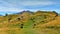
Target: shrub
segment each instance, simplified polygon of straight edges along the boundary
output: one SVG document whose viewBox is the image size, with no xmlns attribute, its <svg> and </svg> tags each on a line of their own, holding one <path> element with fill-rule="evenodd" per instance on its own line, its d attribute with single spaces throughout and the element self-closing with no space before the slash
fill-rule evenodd
<svg viewBox="0 0 60 34">
<path fill-rule="evenodd" d="M 20 18 L 16 18 L 19 20 L 20 20 Z"/>
<path fill-rule="evenodd" d="M 33 28 L 35 28 L 36 24 L 35 25 L 34 23 Z"/>
<path fill-rule="evenodd" d="M 55 18 L 57 15 L 58 17 L 58 13 L 54 11 L 52 12 L 56 14 Z"/>
<path fill-rule="evenodd" d="M 29 20 L 34 20 L 36 18 L 32 18 Z"/>
<path fill-rule="evenodd" d="M 6 16 L 8 16 L 7 12 L 5 15 Z"/>
<path fill-rule="evenodd" d="M 20 28 L 23 28 L 24 24 L 23 25 L 22 23 Z"/>
<path fill-rule="evenodd" d="M 48 26 L 45 28 L 56 28 L 54 29 L 60 28 L 60 26 Z"/>
<path fill-rule="evenodd" d="M 41 24 L 48 23 L 46 21 L 42 21 L 40 22 Z"/>
<path fill-rule="evenodd" d="M 47 28 L 56 28 L 53 26 L 47 26 Z"/>
<path fill-rule="evenodd" d="M 21 16 L 22 19 L 24 16 Z"/>
<path fill-rule="evenodd" d="M 11 18 L 9 18 L 8 20 L 10 23 Z"/>
</svg>

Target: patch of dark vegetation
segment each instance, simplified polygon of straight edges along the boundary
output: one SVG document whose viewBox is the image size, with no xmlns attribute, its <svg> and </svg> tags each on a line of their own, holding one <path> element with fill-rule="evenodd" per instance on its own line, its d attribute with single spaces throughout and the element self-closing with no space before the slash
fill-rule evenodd
<svg viewBox="0 0 60 34">
<path fill-rule="evenodd" d="M 36 18 L 32 18 L 29 20 L 34 20 Z"/>
<path fill-rule="evenodd" d="M 21 16 L 22 20 L 24 17 L 25 16 Z"/>
<path fill-rule="evenodd" d="M 11 20 L 11 18 L 8 18 L 8 22 L 12 21 Z"/>
<path fill-rule="evenodd" d="M 22 23 L 20 28 L 23 28 L 24 24 L 23 25 Z"/>
<path fill-rule="evenodd" d="M 44 22 L 46 21 L 42 21 L 40 22 Z"/>
<path fill-rule="evenodd" d="M 36 24 L 33 24 L 33 28 L 35 28 Z"/>
<path fill-rule="evenodd" d="M 56 17 L 58 16 L 58 13 L 55 11 L 52 12 L 56 14 L 55 18 Z"/>
<path fill-rule="evenodd" d="M 45 27 L 48 28 L 56 28 L 53 26 L 47 26 L 49 27 Z"/>
<path fill-rule="evenodd" d="M 45 20 L 43 21 L 41 21 L 40 24 L 43 24 L 49 22 Z"/>
<path fill-rule="evenodd" d="M 46 22 L 44 21 L 39 22 L 42 24 L 43 24 Z"/>
<path fill-rule="evenodd" d="M 34 22 L 36 22 L 34 20 L 36 19 L 34 18 L 30 18 L 30 20 Z"/>
<path fill-rule="evenodd" d="M 49 26 L 47 27 L 46 28 L 56 29 L 60 28 L 60 26 Z"/>
<path fill-rule="evenodd" d="M 5 15 L 6 16 L 8 16 L 7 12 Z"/>
<path fill-rule="evenodd" d="M 20 18 L 17 18 L 18 21 L 20 21 Z"/>
<path fill-rule="evenodd" d="M 22 28 L 23 28 L 23 26 L 19 27 Z"/>
</svg>

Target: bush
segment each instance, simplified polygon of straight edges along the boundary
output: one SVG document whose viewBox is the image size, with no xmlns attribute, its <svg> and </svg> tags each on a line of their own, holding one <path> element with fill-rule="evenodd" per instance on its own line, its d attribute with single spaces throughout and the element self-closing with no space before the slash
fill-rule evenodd
<svg viewBox="0 0 60 34">
<path fill-rule="evenodd" d="M 16 18 L 19 20 L 20 20 L 20 18 Z"/>
<path fill-rule="evenodd" d="M 5 16 L 8 16 L 8 14 L 5 14 Z"/>
<path fill-rule="evenodd" d="M 54 11 L 52 12 L 56 14 L 55 18 L 57 15 L 58 17 L 58 13 Z"/>
<path fill-rule="evenodd" d="M 22 23 L 20 28 L 23 28 L 24 24 L 23 25 Z"/>
<path fill-rule="evenodd" d="M 47 26 L 49 27 L 45 27 L 48 28 L 56 28 L 53 26 Z"/>
<path fill-rule="evenodd" d="M 48 22 L 47 21 L 42 21 L 39 23 L 43 24 Z"/>
<path fill-rule="evenodd" d="M 60 28 L 60 26 L 48 26 L 45 28 L 56 28 L 54 29 Z"/>
<path fill-rule="evenodd" d="M 35 28 L 36 24 L 35 25 L 34 23 L 33 28 Z"/>
<path fill-rule="evenodd" d="M 36 18 L 32 18 L 29 20 L 34 20 Z"/>
<path fill-rule="evenodd" d="M 9 18 L 8 20 L 10 23 L 11 18 Z"/>
<path fill-rule="evenodd" d="M 24 18 L 24 16 L 21 16 L 21 18 Z"/>
</svg>

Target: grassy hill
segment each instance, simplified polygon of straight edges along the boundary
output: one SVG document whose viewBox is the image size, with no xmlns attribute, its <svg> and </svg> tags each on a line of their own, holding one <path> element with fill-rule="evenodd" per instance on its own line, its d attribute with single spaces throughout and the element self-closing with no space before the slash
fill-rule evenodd
<svg viewBox="0 0 60 34">
<path fill-rule="evenodd" d="M 11 15 L 6 14 L 5 16 L 0 16 L 0 34 L 60 34 L 60 15 L 58 14 L 54 11 L 50 12 L 46 11 L 39 11 L 35 12 L 23 11 L 23 12 L 15 14 L 11 14 Z"/>
</svg>

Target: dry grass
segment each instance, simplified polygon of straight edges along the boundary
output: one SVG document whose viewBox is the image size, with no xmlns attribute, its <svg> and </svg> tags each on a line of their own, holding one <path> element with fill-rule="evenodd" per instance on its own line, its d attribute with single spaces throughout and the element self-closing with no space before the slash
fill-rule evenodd
<svg viewBox="0 0 60 34">
<path fill-rule="evenodd" d="M 0 17 L 0 34 L 59 34 L 60 33 L 60 28 L 57 29 L 57 28 L 56 29 L 53 28 L 53 29 L 50 29 L 45 27 L 54 26 L 54 27 L 57 27 L 58 26 L 60 27 L 60 16 L 55 17 L 56 14 L 53 13 L 53 12 L 45 12 L 43 13 L 43 12 L 42 13 L 36 12 L 36 13 L 30 15 L 29 13 L 23 13 L 23 14 L 14 14 L 14 15 L 2 16 L 2 17 Z M 24 24 L 24 28 L 22 29 L 20 28 L 21 24 Z M 11 17 L 11 21 L 10 22 L 8 20 L 9 17 Z M 36 24 L 35 28 L 33 28 L 33 24 Z M 21 20 L 18 21 L 17 18 L 21 18 Z M 21 18 L 21 16 L 24 16 L 24 18 Z M 47 18 L 44 18 L 44 16 L 47 16 Z M 31 20 L 31 18 L 35 18 L 35 19 Z M 55 19 L 54 18 L 55 18 Z M 54 20 L 53 19 L 54 19 Z M 33 21 L 34 21 L 34 22 Z"/>
</svg>

